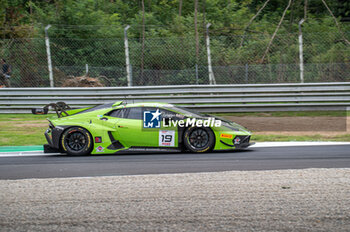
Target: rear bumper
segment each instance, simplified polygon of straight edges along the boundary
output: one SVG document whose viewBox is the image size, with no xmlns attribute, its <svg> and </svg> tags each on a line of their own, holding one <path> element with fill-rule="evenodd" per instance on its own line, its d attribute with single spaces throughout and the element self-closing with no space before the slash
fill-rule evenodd
<svg viewBox="0 0 350 232">
<path fill-rule="evenodd" d="M 52 132 L 50 128 L 48 128 L 45 132 L 45 137 L 48 143 L 47 145 L 51 146 L 52 147 L 53 147 L 52 138 Z M 44 146 L 45 148 L 46 143 Z"/>
<path fill-rule="evenodd" d="M 52 138 L 52 130 L 53 129 L 49 128 L 45 131 L 45 136 L 48 143 L 49 144 L 44 144 L 44 153 L 60 153 L 59 148 L 54 146 Z"/>
<path fill-rule="evenodd" d="M 49 146 L 56 149 L 60 149 L 60 147 L 59 142 L 62 134 L 67 127 L 67 126 L 62 127 L 60 126 L 61 127 L 48 128 L 45 132 L 45 137 L 47 141 Z"/>
</svg>

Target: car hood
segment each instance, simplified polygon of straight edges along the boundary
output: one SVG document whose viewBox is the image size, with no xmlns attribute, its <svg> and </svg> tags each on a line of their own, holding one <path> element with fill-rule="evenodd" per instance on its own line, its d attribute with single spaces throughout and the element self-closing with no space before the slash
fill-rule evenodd
<svg viewBox="0 0 350 232">
<path fill-rule="evenodd" d="M 215 118 L 215 120 L 221 120 L 222 122 L 222 126 L 224 126 L 234 130 L 240 131 L 251 132 L 248 129 L 239 124 L 226 119 L 222 117 L 211 115 L 210 114 L 208 118 L 211 117 L 211 118 Z"/>
</svg>

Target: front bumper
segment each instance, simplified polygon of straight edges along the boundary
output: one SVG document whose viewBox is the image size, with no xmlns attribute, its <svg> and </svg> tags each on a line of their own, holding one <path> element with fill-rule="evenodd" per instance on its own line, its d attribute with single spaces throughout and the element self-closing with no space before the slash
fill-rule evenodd
<svg viewBox="0 0 350 232">
<path fill-rule="evenodd" d="M 219 141 L 223 144 L 230 147 L 238 149 L 244 149 L 250 146 L 256 144 L 254 143 L 250 143 L 250 135 L 237 135 L 239 136 L 235 136 L 232 141 L 232 144 L 227 143 L 221 140 Z"/>
</svg>

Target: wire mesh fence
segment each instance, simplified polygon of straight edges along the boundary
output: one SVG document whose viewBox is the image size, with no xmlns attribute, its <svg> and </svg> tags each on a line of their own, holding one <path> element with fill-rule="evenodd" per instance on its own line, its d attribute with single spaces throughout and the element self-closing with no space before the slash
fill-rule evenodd
<svg viewBox="0 0 350 232">
<path fill-rule="evenodd" d="M 278 34 L 268 48 L 271 35 L 249 33 L 245 35 L 223 36 L 210 36 L 211 57 L 216 84 L 295 83 L 300 82 L 299 48 L 298 33 Z M 131 82 L 133 86 L 162 85 L 204 84 L 209 84 L 208 57 L 205 35 L 199 38 L 198 53 L 196 51 L 196 44 L 194 36 L 183 36 L 181 37 L 147 38 L 132 38 L 128 39 L 130 59 Z M 60 38 L 50 38 L 49 42 L 50 46 L 54 84 L 56 87 L 79 86 L 128 86 L 126 66 L 125 45 L 124 38 L 88 38 L 84 39 Z M 332 31 L 319 33 L 303 33 L 304 82 L 323 82 L 350 81 L 350 46 L 345 43 L 340 33 Z M 11 87 L 50 87 L 47 50 L 45 43 L 45 38 L 29 38 L 27 39 L 6 39 L 0 40 L 0 56 L 6 58 L 12 69 Z M 346 32 L 345 36 L 350 37 L 350 33 Z"/>
</svg>

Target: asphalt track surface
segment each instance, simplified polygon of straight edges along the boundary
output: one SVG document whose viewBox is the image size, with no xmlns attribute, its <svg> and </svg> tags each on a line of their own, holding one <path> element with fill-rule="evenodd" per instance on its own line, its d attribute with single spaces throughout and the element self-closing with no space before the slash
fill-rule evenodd
<svg viewBox="0 0 350 232">
<path fill-rule="evenodd" d="M 15 157 L 0 157 L 0 179 L 52 178 L 73 177 L 109 176 L 132 175 L 157 174 L 184 173 L 209 172 L 240 170 L 268 170 L 291 169 L 318 168 L 350 168 L 350 145 L 329 145 L 325 146 L 254 147 L 245 150 L 232 152 L 221 152 L 197 154 L 189 153 L 131 154 L 114 155 L 82 156 L 77 157 L 73 156 L 59 155 Z"/>
</svg>

